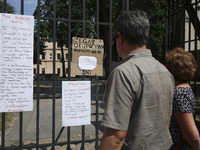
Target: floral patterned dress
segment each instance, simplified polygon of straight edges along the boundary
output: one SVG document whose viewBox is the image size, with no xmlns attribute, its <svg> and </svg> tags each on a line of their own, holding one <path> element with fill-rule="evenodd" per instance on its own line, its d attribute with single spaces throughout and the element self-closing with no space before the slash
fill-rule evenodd
<svg viewBox="0 0 200 150">
<path fill-rule="evenodd" d="M 182 136 L 182 133 L 180 128 L 179 127 L 177 122 L 176 122 L 174 114 L 179 113 L 190 113 L 194 114 L 196 105 L 196 100 L 192 90 L 191 87 L 176 87 L 175 90 L 173 104 L 173 112 L 170 123 L 170 130 L 173 142 L 173 144 L 170 149 L 171 150 L 173 150 L 175 146 L 179 141 Z M 190 145 L 185 142 L 182 148 L 182 150 L 193 150 L 193 149 Z"/>
</svg>

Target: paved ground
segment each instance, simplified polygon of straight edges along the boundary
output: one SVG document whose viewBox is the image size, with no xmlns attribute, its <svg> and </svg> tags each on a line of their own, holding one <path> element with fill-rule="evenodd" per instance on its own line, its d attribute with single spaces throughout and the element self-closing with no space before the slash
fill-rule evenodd
<svg viewBox="0 0 200 150">
<path fill-rule="evenodd" d="M 40 143 L 44 144 L 45 143 L 51 143 L 52 139 L 52 99 L 41 99 L 40 102 L 40 115 L 39 131 Z M 23 112 L 23 137 L 24 145 L 35 143 L 36 139 L 36 100 L 34 100 L 34 110 L 29 112 Z M 7 146 L 14 145 L 18 145 L 19 141 L 19 117 L 18 113 L 17 113 L 14 119 L 12 127 L 6 131 L 6 137 L 5 141 L 6 141 L 5 145 Z M 55 122 L 55 136 L 57 137 L 62 127 L 62 116 L 61 112 L 62 110 L 61 103 L 61 99 L 56 99 L 56 105 L 55 109 L 56 113 Z M 70 128 L 71 134 L 71 141 L 76 140 L 81 140 L 82 133 L 82 129 L 81 125 L 76 127 L 72 127 Z M 92 124 L 85 126 L 85 139 L 94 139 L 95 135 L 95 126 Z M 58 141 L 60 142 L 67 141 L 67 128 L 64 128 L 64 130 L 61 135 L 61 136 Z M 88 150 L 93 150 L 94 148 L 95 143 L 94 142 L 92 143 L 85 143 L 85 149 Z M 91 111 L 93 113 L 94 113 L 96 109 L 95 103 L 97 102 L 93 101 L 92 100 Z M 79 150 L 81 145 L 81 144 L 76 145 L 72 144 L 71 147 L 74 150 Z M 99 107 L 99 112 L 103 113 L 102 105 L 101 101 Z M 61 147 L 57 147 L 56 149 L 59 150 L 66 149 L 66 145 Z M 102 128 L 100 128 L 99 133 L 100 137 L 102 134 Z M 92 114 L 92 121 L 95 121 L 95 115 L 93 116 Z M 103 115 L 99 115 L 99 120 L 101 120 Z"/>
</svg>

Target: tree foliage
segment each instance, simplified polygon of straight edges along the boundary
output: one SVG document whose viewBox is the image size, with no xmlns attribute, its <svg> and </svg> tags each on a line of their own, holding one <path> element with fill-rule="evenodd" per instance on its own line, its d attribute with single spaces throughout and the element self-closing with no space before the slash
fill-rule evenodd
<svg viewBox="0 0 200 150">
<path fill-rule="evenodd" d="M 15 13 L 16 12 L 15 7 L 8 3 L 7 4 L 6 9 L 6 13 Z M 4 2 L 0 1 L 0 12 L 3 12 L 3 3 Z"/>
<path fill-rule="evenodd" d="M 69 4 L 70 4 L 69 0 L 57 0 L 55 6 L 57 7 L 54 7 L 54 3 L 51 1 L 47 0 L 43 0 L 39 2 L 41 7 L 40 9 L 40 13 L 38 15 L 38 6 L 34 12 L 34 16 L 36 16 L 40 15 L 40 17 L 48 18 L 41 21 L 40 22 L 40 34 L 41 40 L 48 40 L 52 41 L 53 37 L 53 24 L 54 12 L 56 13 L 56 17 L 58 20 L 56 23 L 56 40 L 61 48 L 62 61 L 63 67 L 63 77 L 66 77 L 65 70 L 65 64 L 64 57 L 63 46 L 68 45 L 68 34 L 72 34 L 71 35 L 71 37 L 76 36 L 92 38 L 94 38 L 95 34 L 95 28 L 93 24 L 90 22 L 93 22 L 95 17 L 95 13 L 94 13 L 96 10 L 94 6 L 95 6 L 95 1 L 89 0 L 86 1 L 86 12 L 83 19 L 83 7 L 82 0 L 71 1 L 71 10 L 69 15 L 68 10 L 69 12 Z M 74 23 L 69 24 L 69 20 L 68 22 L 67 19 L 80 20 L 84 20 L 88 23 L 85 23 L 85 27 L 86 29 L 84 34 L 82 31 L 83 25 L 84 24 L 80 22 Z M 68 33 L 68 28 L 71 24 L 71 28 L 70 33 Z M 39 22 L 36 22 L 36 28 L 38 23 Z M 70 18 L 69 17 L 70 14 Z"/>
<path fill-rule="evenodd" d="M 53 23 L 54 13 L 54 5 L 53 1 L 46 0 L 42 0 L 41 2 L 40 0 L 40 7 L 41 7 L 38 14 L 38 7 L 36 7 L 36 9 L 33 15 L 38 17 L 39 14 L 41 16 L 39 17 L 49 18 L 47 19 L 42 20 L 38 23 L 36 20 L 36 24 L 35 28 L 37 28 L 37 27 L 40 22 L 40 41 L 53 41 L 53 27 L 54 21 Z M 64 56 L 63 47 L 66 42 L 67 36 L 67 32 L 66 34 L 67 29 L 65 30 L 64 30 L 66 27 L 66 23 L 61 21 L 57 21 L 56 24 L 56 38 L 58 43 L 61 48 L 61 51 L 62 57 L 61 57 L 63 69 L 63 77 L 66 77 L 65 70 L 65 65 Z M 61 18 L 66 17 L 66 15 L 67 9 L 63 9 L 67 7 L 67 0 L 59 0 L 57 1 L 56 2 L 57 10 L 56 12 L 57 18 Z M 38 30 L 36 29 L 35 29 L 36 31 Z"/>
<path fill-rule="evenodd" d="M 165 13 L 166 1 L 154 0 L 133 0 L 135 1 L 131 1 L 130 8 L 131 9 L 140 9 L 144 10 L 147 14 L 150 21 L 150 34 L 149 48 L 151 48 L 153 54 L 156 59 L 161 60 L 164 56 L 164 48 L 165 30 Z"/>
<path fill-rule="evenodd" d="M 100 38 L 104 40 L 105 50 L 104 63 L 106 68 L 108 66 L 106 62 L 109 60 L 110 54 L 110 44 L 114 44 L 110 42 L 110 27 L 105 25 L 99 25 L 99 36 L 97 33 L 96 22 L 100 22 L 109 23 L 111 19 L 113 23 L 123 8 L 123 0 L 112 0 L 112 12 L 110 12 L 110 1 L 106 0 L 101 0 L 98 5 L 95 0 L 86 0 L 84 5 L 82 0 L 56 0 L 56 6 L 54 5 L 54 1 L 46 0 L 40 0 L 40 17 L 43 17 L 45 19 L 40 21 L 40 34 L 41 40 L 53 40 L 53 24 L 54 12 L 56 12 L 56 40 L 61 48 L 62 51 L 64 45 L 68 45 L 68 37 L 69 33 L 71 38 L 75 36 L 90 38 Z M 151 49 L 154 56 L 159 59 L 163 56 L 164 48 L 163 47 L 165 31 L 165 6 L 166 2 L 157 0 L 129 0 L 129 9 L 141 9 L 148 13 L 147 14 L 150 20 L 151 27 L 150 34 L 150 42 L 149 46 Z M 112 53 L 112 61 L 119 61 L 115 46 L 113 46 Z M 37 7 L 33 15 L 35 16 L 39 15 Z M 68 34 L 68 28 L 70 24 L 71 29 Z M 64 60 L 63 63 L 63 71 L 65 71 L 64 66 Z M 82 9 L 85 4 L 85 10 Z M 98 18 L 98 12 L 99 14 L 99 21 Z M 73 20 L 71 24 L 70 20 Z M 99 12 L 96 11 L 99 10 Z M 82 29 L 85 28 L 85 30 Z M 61 57 L 64 58 L 64 56 Z"/>
</svg>

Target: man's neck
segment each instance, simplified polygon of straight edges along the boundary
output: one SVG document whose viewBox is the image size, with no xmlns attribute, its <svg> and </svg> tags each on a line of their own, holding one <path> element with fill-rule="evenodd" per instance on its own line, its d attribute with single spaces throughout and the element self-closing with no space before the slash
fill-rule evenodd
<svg viewBox="0 0 200 150">
<path fill-rule="evenodd" d="M 128 45 L 123 49 L 125 50 L 124 53 L 123 59 L 124 58 L 130 54 L 134 52 L 139 50 L 146 49 L 146 45 L 140 46 L 136 46 Z"/>
</svg>

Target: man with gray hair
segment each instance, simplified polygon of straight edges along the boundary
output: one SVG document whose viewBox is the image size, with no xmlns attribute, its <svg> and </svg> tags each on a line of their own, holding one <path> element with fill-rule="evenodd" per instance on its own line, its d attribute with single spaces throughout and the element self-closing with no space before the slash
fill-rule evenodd
<svg viewBox="0 0 200 150">
<path fill-rule="evenodd" d="M 102 125 L 105 126 L 105 129 L 100 146 L 100 150 L 167 150 L 171 147 L 172 142 L 169 130 L 169 126 L 172 109 L 172 103 L 174 92 L 174 81 L 173 77 L 163 65 L 153 58 L 150 50 L 146 48 L 149 35 L 149 21 L 144 11 L 138 10 L 126 11 L 122 12 L 114 23 L 113 32 L 113 36 L 116 40 L 117 51 L 119 56 L 123 58 L 119 66 L 115 68 L 109 76 L 103 99 L 104 100 L 105 112 L 102 121 Z"/>
</svg>

